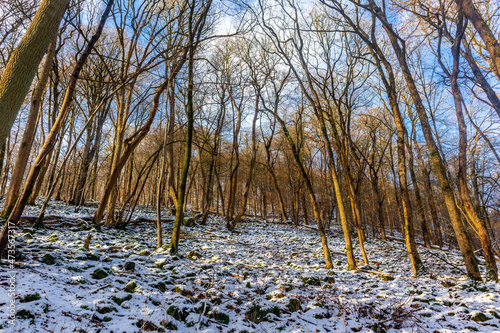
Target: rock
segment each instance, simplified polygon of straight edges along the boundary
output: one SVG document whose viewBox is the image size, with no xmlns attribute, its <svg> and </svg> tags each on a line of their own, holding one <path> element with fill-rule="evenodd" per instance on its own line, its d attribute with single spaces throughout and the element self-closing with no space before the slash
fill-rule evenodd
<svg viewBox="0 0 500 333">
<path fill-rule="evenodd" d="M 110 274 L 104 270 L 100 268 L 99 268 L 95 270 L 94 271 L 92 274 L 93 278 L 97 279 L 101 279 L 105 278 Z"/>
<path fill-rule="evenodd" d="M 193 294 L 194 293 L 190 290 L 185 287 L 187 286 L 181 285 L 177 285 L 174 287 L 174 291 L 183 296 L 188 296 Z"/>
<path fill-rule="evenodd" d="M 93 261 L 99 261 L 100 259 L 100 257 L 92 253 L 87 253 L 86 256 L 87 259 Z"/>
<path fill-rule="evenodd" d="M 101 314 L 105 314 L 109 313 L 113 311 L 118 312 L 118 310 L 116 308 L 108 306 L 102 306 L 104 307 L 99 307 L 97 308 L 97 312 Z"/>
<path fill-rule="evenodd" d="M 122 297 L 118 296 L 120 295 L 112 296 L 112 300 L 118 305 L 122 305 L 122 303 L 131 299 L 132 299 L 132 295 L 128 294 L 126 295 L 122 295 Z"/>
<path fill-rule="evenodd" d="M 20 298 L 20 303 L 25 303 L 34 301 L 39 300 L 40 300 L 41 296 L 37 293 L 34 294 L 29 294 L 25 296 L 21 299 Z"/>
<path fill-rule="evenodd" d="M 333 276 L 327 275 L 329 276 L 325 276 L 323 279 L 324 282 L 331 283 L 335 283 L 335 277 Z"/>
<path fill-rule="evenodd" d="M 259 298 L 252 302 L 245 313 L 245 318 L 255 323 L 259 323 L 263 321 L 268 321 L 267 315 L 271 313 L 279 317 L 281 312 L 279 308 L 275 305 L 270 302 L 265 301 Z"/>
<path fill-rule="evenodd" d="M 164 269 L 171 271 L 172 271 L 178 266 L 174 265 L 168 265 L 164 267 L 166 268 Z"/>
<path fill-rule="evenodd" d="M 287 309 L 288 308 L 290 312 L 298 312 L 296 311 L 302 310 L 302 308 L 299 300 L 295 298 L 291 298 L 293 299 L 290 299 L 287 305 Z"/>
<path fill-rule="evenodd" d="M 163 282 L 159 282 L 159 283 L 151 285 L 153 287 L 163 292 L 167 291 L 166 290 L 166 284 Z"/>
<path fill-rule="evenodd" d="M 192 251 L 190 252 L 185 256 L 188 258 L 192 260 L 196 260 L 203 257 L 201 254 L 196 251 Z"/>
<path fill-rule="evenodd" d="M 154 324 L 150 321 L 145 321 L 141 319 L 135 325 L 143 331 L 149 331 L 164 332 L 166 331 L 162 328 Z"/>
<path fill-rule="evenodd" d="M 136 281 L 134 280 L 130 280 L 132 281 L 128 282 L 124 289 L 126 291 L 130 293 L 134 293 L 136 291 L 137 285 Z"/>
<path fill-rule="evenodd" d="M 30 312 L 29 310 L 21 309 L 16 314 L 16 318 L 25 319 L 30 319 L 34 320 L 35 319 L 35 315 Z"/>
<path fill-rule="evenodd" d="M 481 312 L 477 312 L 479 313 L 476 313 L 471 316 L 471 320 L 472 320 L 476 322 L 484 322 L 489 320 L 492 318 L 490 318 L 483 313 Z"/>
<path fill-rule="evenodd" d="M 187 227 L 193 227 L 195 223 L 194 219 L 192 218 L 184 218 L 183 222 L 182 224 Z"/>
<path fill-rule="evenodd" d="M 54 265 L 56 261 L 55 262 L 55 257 L 50 254 L 47 253 L 42 257 L 41 262 L 46 264 L 49 265 Z"/>
<path fill-rule="evenodd" d="M 181 319 L 181 312 L 177 306 L 173 305 L 170 305 L 167 310 L 167 314 L 171 316 L 175 319 L 180 321 Z"/>
<path fill-rule="evenodd" d="M 171 330 L 176 330 L 178 329 L 176 325 L 170 321 L 168 321 L 164 319 L 163 321 L 162 319 L 161 325 L 165 327 L 166 329 Z"/>
<path fill-rule="evenodd" d="M 123 267 L 123 269 L 126 271 L 134 271 L 135 269 L 135 263 L 130 261 L 126 261 Z"/>
<path fill-rule="evenodd" d="M 207 315 L 207 317 L 215 319 L 217 321 L 226 325 L 229 324 L 230 319 L 228 315 L 222 312 L 217 308 L 213 308 Z"/>
<path fill-rule="evenodd" d="M 139 255 L 144 256 L 148 256 L 152 253 L 150 251 L 146 250 L 142 250 L 139 254 Z"/>
<path fill-rule="evenodd" d="M 160 258 L 156 260 L 154 264 L 156 268 L 163 269 L 167 263 L 167 262 L 166 258 Z"/>
<path fill-rule="evenodd" d="M 317 277 L 304 275 L 300 277 L 302 281 L 306 286 L 320 286 L 321 284 L 321 282 L 319 278 Z"/>
</svg>

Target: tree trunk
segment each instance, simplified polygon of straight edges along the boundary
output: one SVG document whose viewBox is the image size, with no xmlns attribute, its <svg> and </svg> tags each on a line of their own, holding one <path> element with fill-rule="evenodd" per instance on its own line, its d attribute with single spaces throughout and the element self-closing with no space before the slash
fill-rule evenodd
<svg viewBox="0 0 500 333">
<path fill-rule="evenodd" d="M 55 37 L 50 44 L 40 76 L 32 96 L 28 117 L 26 122 L 23 137 L 18 152 L 14 168 L 11 176 L 6 198 L 0 216 L 7 218 L 9 215 L 16 202 L 21 189 L 22 182 L 30 154 L 34 136 L 35 136 L 37 120 L 41 104 L 43 94 L 47 85 L 48 80 L 52 65 L 53 58 L 55 54 L 57 37 Z"/>
<path fill-rule="evenodd" d="M 3 124 L 0 127 L 0 142 L 4 142 L 9 134 L 13 124 L 28 92 L 39 65 L 50 43 L 56 34 L 61 20 L 70 1 L 68 0 L 43 0 L 20 42 L 12 54 L 0 78 L 0 122 Z"/>
</svg>

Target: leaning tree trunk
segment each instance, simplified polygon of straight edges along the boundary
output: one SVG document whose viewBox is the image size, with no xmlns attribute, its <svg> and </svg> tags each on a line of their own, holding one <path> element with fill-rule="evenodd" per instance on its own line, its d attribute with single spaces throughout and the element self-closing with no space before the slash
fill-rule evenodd
<svg viewBox="0 0 500 333">
<path fill-rule="evenodd" d="M 24 174 L 26 169 L 33 141 L 36 131 L 36 127 L 39 110 L 40 110 L 42 97 L 48 82 L 49 75 L 52 68 L 52 63 L 56 48 L 56 42 L 57 38 L 54 38 L 50 44 L 40 76 L 32 96 L 28 117 L 25 126 L 24 132 L 15 163 L 13 171 L 11 176 L 6 198 L 0 216 L 7 218 L 12 210 L 20 192 Z"/>
<path fill-rule="evenodd" d="M 468 20 L 472 23 L 474 27 L 481 37 L 488 51 L 490 59 L 490 63 L 491 69 L 500 81 L 500 44 L 497 38 L 488 24 L 483 18 L 481 14 L 475 6 L 472 0 L 455 0 L 459 7 L 464 13 Z"/>
<path fill-rule="evenodd" d="M 430 153 L 431 158 L 443 195 L 445 202 L 458 243 L 460 249 L 463 256 L 467 272 L 470 279 L 477 280 L 481 280 L 481 276 L 478 267 L 478 261 L 474 254 L 473 248 L 460 217 L 460 214 L 448 176 L 447 172 L 435 141 L 432 132 L 424 105 L 406 59 L 407 56 L 405 47 L 400 45 L 401 40 L 387 20 L 381 8 L 376 5 L 373 0 L 369 0 L 372 7 L 387 34 L 398 61 L 415 106 L 419 118 L 426 143 Z"/>
<path fill-rule="evenodd" d="M 0 78 L 0 124 L 0 142 L 4 142 L 9 134 L 13 124 L 28 92 L 39 65 L 50 43 L 56 34 L 61 20 L 70 1 L 68 0 L 43 0 L 20 42 L 12 54 Z"/>
<path fill-rule="evenodd" d="M 114 0 L 109 1 L 99 23 L 98 27 L 95 33 L 89 41 L 87 46 L 76 63 L 70 78 L 64 99 L 59 113 L 30 171 L 26 180 L 26 184 L 22 194 L 17 201 L 7 223 L 5 223 L 0 235 L 0 255 L 4 251 L 6 246 L 9 226 L 13 224 L 17 224 L 30 196 L 46 157 L 51 153 L 58 138 L 58 136 L 69 109 L 75 91 L 77 80 L 82 69 L 95 44 L 101 35 L 104 25 L 113 5 Z"/>
<path fill-rule="evenodd" d="M 464 102 L 458 80 L 460 61 L 460 48 L 462 35 L 465 33 L 465 26 L 463 23 L 463 16 L 460 14 L 457 26 L 457 35 L 452 46 L 453 65 L 453 69 L 451 74 L 447 71 L 442 62 L 440 62 L 441 66 L 450 77 L 452 91 L 458 123 L 459 136 L 458 178 L 460 194 L 465 212 L 467 216 L 472 222 L 475 227 L 481 243 L 483 250 L 487 267 L 487 272 L 486 276 L 488 280 L 498 282 L 498 270 L 490 239 L 485 222 L 479 217 L 471 199 L 467 177 L 467 127 L 462 107 Z M 500 66 L 500 52 L 498 58 Z"/>
</svg>

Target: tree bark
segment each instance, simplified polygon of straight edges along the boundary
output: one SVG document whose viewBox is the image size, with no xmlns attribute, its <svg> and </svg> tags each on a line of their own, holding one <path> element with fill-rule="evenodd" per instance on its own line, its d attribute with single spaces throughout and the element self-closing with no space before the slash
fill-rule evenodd
<svg viewBox="0 0 500 333">
<path fill-rule="evenodd" d="M 28 92 L 39 65 L 50 43 L 56 34 L 61 20 L 70 1 L 68 0 L 43 0 L 20 42 L 12 54 L 0 78 L 0 122 L 3 124 L 0 127 L 0 142 L 4 142 L 9 134 L 13 124 Z"/>
</svg>

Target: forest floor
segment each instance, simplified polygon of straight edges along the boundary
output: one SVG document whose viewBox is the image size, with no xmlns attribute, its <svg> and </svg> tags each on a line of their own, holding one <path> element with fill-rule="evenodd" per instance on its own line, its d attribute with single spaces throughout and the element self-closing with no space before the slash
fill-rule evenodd
<svg viewBox="0 0 500 333">
<path fill-rule="evenodd" d="M 238 225 L 235 233 L 227 232 L 223 221 L 213 217 L 205 226 L 183 227 L 179 256 L 170 256 L 166 250 L 156 250 L 155 227 L 153 223 L 130 225 L 124 230 L 105 228 L 102 233 L 73 227 L 34 230 L 28 227 L 20 227 L 16 237 L 17 250 L 21 256 L 16 265 L 16 318 L 14 328 L 7 322 L 9 309 L 8 285 L 9 270 L 5 263 L 0 268 L 0 332 L 142 332 L 146 331 L 215 332 L 494 332 L 500 332 L 500 283 L 468 283 L 463 272 L 461 256 L 457 251 L 430 250 L 418 247 L 429 273 L 416 279 L 411 277 L 410 263 L 403 243 L 370 239 L 365 243 L 370 264 L 357 271 L 347 271 L 343 237 L 340 228 L 333 226 L 328 238 L 335 266 L 332 270 L 325 269 L 319 235 L 310 228 L 248 220 Z M 73 208 L 57 204 L 48 214 L 75 217 Z M 164 242 L 168 244 L 172 224 L 164 223 Z M 84 241 L 88 233 L 93 233 L 89 252 L 83 248 Z M 75 215 L 90 216 L 93 209 L 86 208 Z M 138 211 L 146 217 L 153 218 L 153 212 Z M 36 207 L 31 207 L 26 215 L 36 215 Z"/>
</svg>

